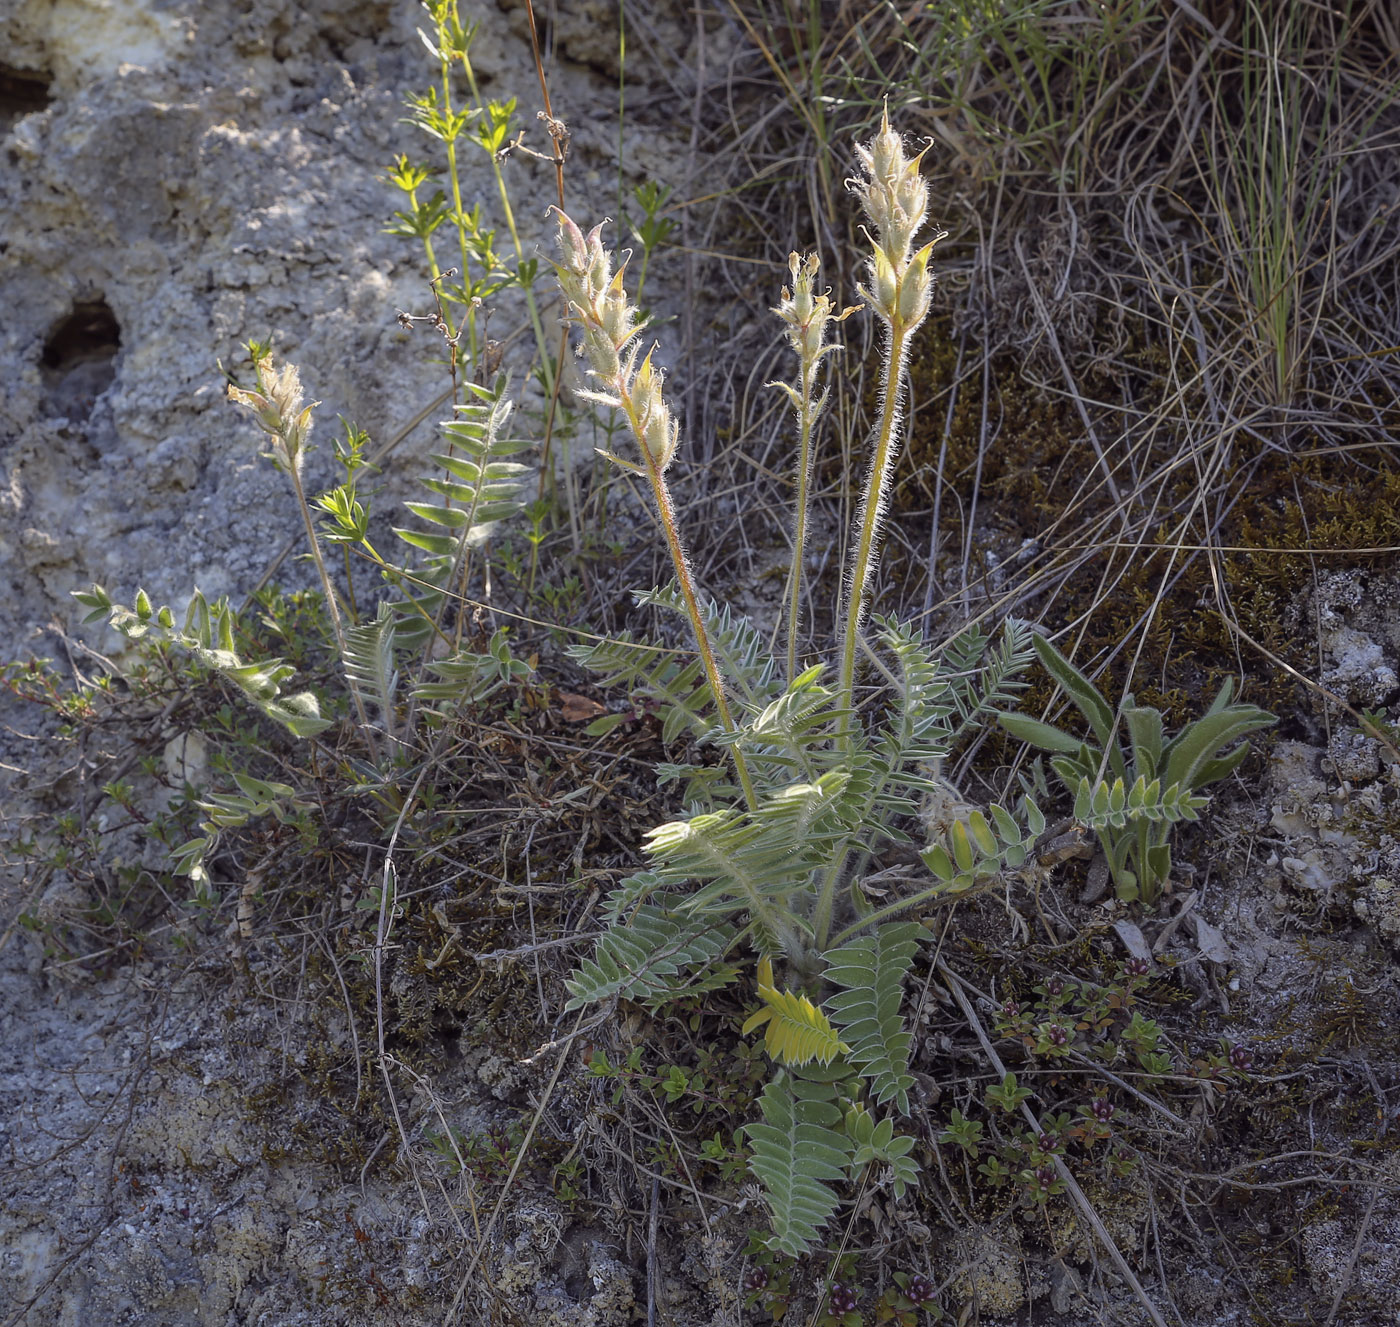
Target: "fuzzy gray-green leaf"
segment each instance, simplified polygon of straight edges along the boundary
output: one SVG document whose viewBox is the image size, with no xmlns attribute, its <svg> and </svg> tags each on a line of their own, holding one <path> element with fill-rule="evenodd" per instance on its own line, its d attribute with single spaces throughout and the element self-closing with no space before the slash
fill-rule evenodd
<svg viewBox="0 0 1400 1327">
<path fill-rule="evenodd" d="M 902 1115 L 910 1112 L 908 1092 L 914 1080 L 907 1072 L 911 1038 L 900 1015 L 904 982 L 924 931 L 916 923 L 892 923 L 880 927 L 873 935 L 860 937 L 826 954 L 825 978 L 843 989 L 824 1002 L 826 1011 L 852 1049 L 846 1058 L 871 1080 L 871 1092 L 879 1105 L 895 1099 Z"/>
<path fill-rule="evenodd" d="M 837 1206 L 837 1197 L 830 1185 L 844 1178 L 852 1149 L 849 1140 L 833 1128 L 843 1119 L 830 1084 L 810 1082 L 781 1072 L 765 1088 L 759 1103 L 764 1122 L 744 1126 L 751 1151 L 750 1169 L 763 1185 L 773 1224 L 772 1248 L 798 1258 L 810 1249 Z"/>
</svg>

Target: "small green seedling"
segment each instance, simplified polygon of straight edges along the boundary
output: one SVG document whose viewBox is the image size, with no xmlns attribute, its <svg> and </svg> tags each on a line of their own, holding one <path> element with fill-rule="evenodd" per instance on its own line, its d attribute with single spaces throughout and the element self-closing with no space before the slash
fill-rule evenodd
<svg viewBox="0 0 1400 1327">
<path fill-rule="evenodd" d="M 1171 875 L 1170 832 L 1176 821 L 1197 819 L 1209 799 L 1198 791 L 1226 777 L 1243 761 L 1250 747 L 1246 741 L 1226 751 L 1237 739 L 1277 723 L 1277 717 L 1250 704 L 1232 703 L 1233 680 L 1228 678 L 1205 715 L 1164 741 L 1162 712 L 1152 707 L 1137 705 L 1129 692 L 1117 713 L 1094 685 L 1043 636 L 1035 637 L 1034 647 L 1043 665 L 1087 720 L 1095 742 L 1078 739 L 1048 724 L 1021 714 L 999 713 L 998 722 L 1013 737 L 1051 753 L 1051 765 L 1074 798 L 1074 817 L 1096 833 L 1105 854 L 1118 897 L 1150 904 L 1157 900 Z M 1116 736 L 1120 723 L 1127 736 L 1126 748 Z"/>
</svg>

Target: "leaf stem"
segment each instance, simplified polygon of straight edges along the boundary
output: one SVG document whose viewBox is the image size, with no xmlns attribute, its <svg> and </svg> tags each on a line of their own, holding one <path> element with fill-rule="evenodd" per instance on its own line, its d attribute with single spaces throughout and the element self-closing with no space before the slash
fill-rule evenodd
<svg viewBox="0 0 1400 1327">
<path fill-rule="evenodd" d="M 346 659 L 346 641 L 337 596 L 321 554 L 318 537 L 302 483 L 299 467 L 295 464 L 288 464 L 285 468 L 291 479 L 299 509 L 307 532 L 311 553 L 321 581 L 341 658 Z M 347 680 L 362 730 L 369 736 L 375 731 L 371 726 L 358 683 L 347 674 Z"/>
</svg>

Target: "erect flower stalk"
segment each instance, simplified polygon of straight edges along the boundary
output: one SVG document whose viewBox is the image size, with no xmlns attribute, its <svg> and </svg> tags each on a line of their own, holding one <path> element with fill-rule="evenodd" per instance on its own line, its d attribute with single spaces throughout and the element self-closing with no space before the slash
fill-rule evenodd
<svg viewBox="0 0 1400 1327">
<path fill-rule="evenodd" d="M 859 294 L 885 325 L 887 341 L 874 450 L 866 483 L 846 591 L 845 618 L 838 692 L 841 732 L 849 740 L 852 721 L 855 664 L 859 635 L 867 606 L 870 579 L 877 559 L 880 523 L 888 496 L 889 479 L 896 459 L 904 374 L 910 338 L 928 314 L 933 280 L 928 265 L 933 246 L 947 234 L 940 230 L 915 253 L 912 242 L 927 218 L 928 187 L 920 172 L 921 153 L 909 159 L 900 136 L 891 129 L 886 111 L 879 132 L 869 144 L 856 149 L 867 177 L 851 184 L 873 229 L 871 256 L 867 263 L 869 287 L 858 287 Z"/>
<path fill-rule="evenodd" d="M 310 550 L 322 585 L 340 656 L 346 658 L 346 643 L 338 599 L 320 550 L 316 529 L 302 484 L 301 471 L 317 401 L 303 407 L 303 394 L 297 367 L 288 363 L 274 373 L 271 367 L 271 354 L 252 347 L 258 390 L 244 390 L 230 383 L 227 397 L 250 411 L 259 427 L 273 440 L 266 455 L 289 476 L 308 537 Z M 373 732 L 360 690 L 353 678 L 346 677 L 360 724 L 366 735 Z"/>
<path fill-rule="evenodd" d="M 729 706 L 724 683 L 704 625 L 665 473 L 675 455 L 679 432 L 664 394 L 664 373 L 653 365 L 650 351 L 638 365 L 639 337 L 643 327 L 624 287 L 625 264 L 613 275 L 611 256 L 601 243 L 601 223 L 585 235 L 561 209 L 554 207 L 563 261 L 556 265 L 559 281 L 572 315 L 583 331 L 582 350 L 603 390 L 580 392 L 582 397 L 623 411 L 640 453 L 641 466 L 606 452 L 602 454 L 627 470 L 645 476 L 650 484 L 659 518 L 722 727 L 730 735 L 738 731 Z M 757 810 L 757 797 L 743 753 L 736 742 L 731 748 L 736 772 L 749 809 Z"/>
<path fill-rule="evenodd" d="M 812 439 L 815 426 L 829 399 L 829 388 L 814 396 L 820 361 L 828 354 L 840 349 L 839 343 L 826 344 L 827 323 L 842 321 L 858 309 L 853 305 L 836 314 L 829 296 L 814 291 L 820 261 L 815 253 L 802 257 L 793 251 L 788 259 L 793 288 L 783 287 L 780 305 L 772 310 L 787 324 L 786 337 L 799 359 L 800 373 L 798 385 L 776 382 L 768 385 L 781 388 L 792 402 L 799 426 L 799 440 L 792 563 L 788 579 L 787 642 L 787 677 L 790 682 L 797 672 L 797 639 L 800 627 L 801 580 L 806 538 L 812 458 Z"/>
</svg>

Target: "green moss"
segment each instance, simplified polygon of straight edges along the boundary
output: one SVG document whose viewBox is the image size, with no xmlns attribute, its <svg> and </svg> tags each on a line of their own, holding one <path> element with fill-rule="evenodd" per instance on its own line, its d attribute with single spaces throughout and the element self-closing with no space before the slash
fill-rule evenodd
<svg viewBox="0 0 1400 1327">
<path fill-rule="evenodd" d="M 1180 463 L 1153 498 L 1156 508 L 1129 507 L 1129 528 L 1147 527 L 1140 546 L 1119 547 L 1116 518 L 1101 549 L 1091 550 L 1051 598 L 1034 601 L 1050 626 L 1083 623 L 1074 651 L 1077 660 L 1099 660 L 1117 650 L 1100 685 L 1111 696 L 1128 687 L 1127 668 L 1143 641 L 1130 686 L 1140 701 L 1162 708 L 1173 726 L 1198 714 L 1201 700 L 1243 664 L 1250 699 L 1285 714 L 1299 707 L 1300 684 L 1236 635 L 1218 610 L 1217 581 L 1245 633 L 1307 676 L 1316 672 L 1315 647 L 1298 633 L 1292 607 L 1319 571 L 1377 564 L 1400 542 L 1400 465 L 1377 450 L 1346 453 L 1314 437 L 1294 437 L 1291 448 L 1250 452 L 1237 442 L 1180 551 L 1170 547 L 1169 532 L 1199 498 L 1197 466 Z M 1032 382 L 1016 355 L 993 357 L 984 418 L 982 376 L 966 358 L 948 429 L 947 393 L 958 369 L 958 346 L 947 321 L 929 328 L 911 361 L 910 382 L 918 403 L 894 501 L 907 537 L 892 542 L 887 557 L 890 579 L 915 587 L 925 578 L 926 522 L 933 502 L 939 457 L 946 450 L 940 520 L 943 585 L 957 585 L 984 428 L 989 436 L 981 466 L 968 575 L 974 586 L 1005 570 L 1009 587 L 1018 575 L 1011 560 L 1026 539 L 1048 550 L 1113 509 L 1076 405 Z M 1139 332 L 1109 371 L 1086 373 L 1080 388 L 1092 400 L 1098 437 L 1107 442 L 1153 411 L 1168 388 L 1162 351 Z M 1133 438 L 1135 466 L 1143 475 L 1170 462 L 1186 440 L 1169 420 L 1148 438 Z M 1051 697 L 1044 680 L 1026 703 L 1031 712 Z M 1213 560 L 1197 546 L 1209 543 L 1217 548 Z"/>
</svg>

